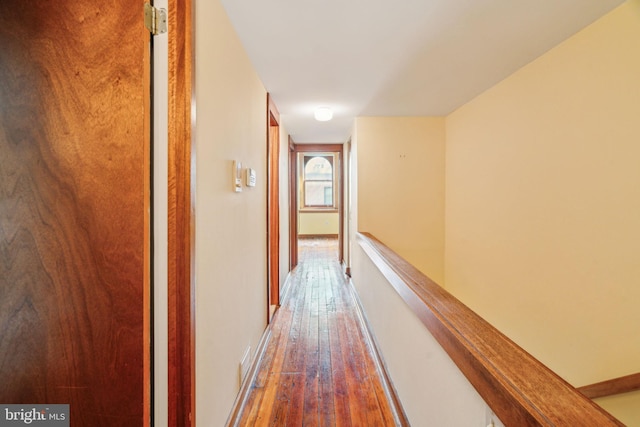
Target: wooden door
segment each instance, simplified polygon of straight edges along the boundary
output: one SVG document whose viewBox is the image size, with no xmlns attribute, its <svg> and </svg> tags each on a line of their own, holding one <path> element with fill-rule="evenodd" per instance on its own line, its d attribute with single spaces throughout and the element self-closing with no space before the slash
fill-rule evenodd
<svg viewBox="0 0 640 427">
<path fill-rule="evenodd" d="M 1 0 L 0 5 L 0 402 L 22 404 L 69 404 L 71 426 L 132 426 L 149 424 L 149 328 L 148 324 L 149 266 L 149 151 L 148 145 L 149 87 L 148 65 L 149 35 L 144 29 L 142 2 L 69 0 L 49 2 L 30 0 Z"/>
</svg>

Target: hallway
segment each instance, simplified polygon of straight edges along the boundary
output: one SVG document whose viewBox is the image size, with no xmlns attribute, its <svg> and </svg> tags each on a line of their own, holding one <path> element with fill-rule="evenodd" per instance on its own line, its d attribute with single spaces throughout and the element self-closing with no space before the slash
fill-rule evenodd
<svg viewBox="0 0 640 427">
<path fill-rule="evenodd" d="M 337 239 L 317 238 L 299 240 L 300 262 L 292 274 L 290 287 L 272 324 L 272 334 L 242 412 L 238 416 L 239 426 L 382 426 L 403 425 L 398 421 L 385 391 L 384 383 L 377 371 L 371 349 L 363 332 L 364 326 L 359 319 L 356 304 L 349 288 L 348 278 L 343 274 L 337 255 Z"/>
</svg>

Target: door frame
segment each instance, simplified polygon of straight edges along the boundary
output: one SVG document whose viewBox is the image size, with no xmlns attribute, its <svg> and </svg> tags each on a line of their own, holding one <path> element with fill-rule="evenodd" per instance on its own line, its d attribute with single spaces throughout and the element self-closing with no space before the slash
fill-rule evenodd
<svg viewBox="0 0 640 427">
<path fill-rule="evenodd" d="M 279 127 L 280 117 L 279 112 L 270 94 L 267 92 L 267 133 L 266 137 L 267 149 L 267 291 L 268 295 L 267 302 L 267 323 L 271 322 L 272 317 L 280 303 L 280 281 L 279 277 L 280 239 L 279 223 L 280 219 L 279 204 L 279 167 L 280 157 L 279 152 L 280 140 Z"/>
<path fill-rule="evenodd" d="M 289 175 L 290 197 L 290 208 L 289 212 L 290 222 L 290 231 L 289 235 L 290 241 L 290 268 L 291 270 L 297 266 L 298 262 L 298 218 L 299 202 L 298 153 L 312 152 L 333 153 L 338 153 L 339 165 L 338 206 L 339 222 L 338 245 L 339 247 L 338 260 L 341 264 L 344 260 L 344 168 L 342 163 L 344 156 L 344 144 L 303 144 L 295 143 L 290 137 L 289 144 L 289 156 L 290 164 Z"/>
<path fill-rule="evenodd" d="M 195 96 L 194 35 L 195 9 L 193 0 L 169 0 L 168 7 L 168 47 L 168 77 L 169 81 L 168 108 L 168 277 L 168 426 L 195 426 L 195 267 L 195 145 L 193 139 L 195 135 Z"/>
</svg>

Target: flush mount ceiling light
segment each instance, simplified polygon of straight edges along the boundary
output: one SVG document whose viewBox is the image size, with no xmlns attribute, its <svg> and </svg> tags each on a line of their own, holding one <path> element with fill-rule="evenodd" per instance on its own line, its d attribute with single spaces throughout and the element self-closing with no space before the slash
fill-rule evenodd
<svg viewBox="0 0 640 427">
<path fill-rule="evenodd" d="M 332 119 L 333 113 L 331 109 L 326 107 L 321 107 L 316 109 L 314 115 L 316 120 L 321 121 L 328 121 Z"/>
</svg>

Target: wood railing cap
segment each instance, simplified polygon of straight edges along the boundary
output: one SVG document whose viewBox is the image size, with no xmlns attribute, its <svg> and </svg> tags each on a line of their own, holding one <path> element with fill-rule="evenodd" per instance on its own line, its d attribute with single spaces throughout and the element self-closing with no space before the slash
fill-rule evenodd
<svg viewBox="0 0 640 427">
<path fill-rule="evenodd" d="M 587 397 L 592 399 L 619 394 L 631 392 L 640 390 L 640 373 L 636 373 L 628 375 L 580 387 L 576 389 Z"/>
<path fill-rule="evenodd" d="M 430 332 L 498 417 L 508 426 L 624 426 L 621 422 L 593 402 L 474 312 L 455 297 L 418 270 L 400 256 L 369 233 L 361 232 L 356 234 L 358 242 L 377 267 Z"/>
</svg>

